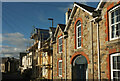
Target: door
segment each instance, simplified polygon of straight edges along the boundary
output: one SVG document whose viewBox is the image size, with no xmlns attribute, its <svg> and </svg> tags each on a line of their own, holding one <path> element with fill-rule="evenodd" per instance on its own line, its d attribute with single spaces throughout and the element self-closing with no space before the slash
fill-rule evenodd
<svg viewBox="0 0 120 81">
<path fill-rule="evenodd" d="M 81 55 L 81 56 L 76 57 L 73 62 L 72 67 L 72 80 L 75 81 L 85 81 L 86 79 L 87 63 L 87 61 L 85 57 Z"/>
</svg>

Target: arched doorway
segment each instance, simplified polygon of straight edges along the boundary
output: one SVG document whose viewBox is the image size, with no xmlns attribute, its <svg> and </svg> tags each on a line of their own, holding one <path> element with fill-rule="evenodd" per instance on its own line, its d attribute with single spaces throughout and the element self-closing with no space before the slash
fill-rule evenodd
<svg viewBox="0 0 120 81">
<path fill-rule="evenodd" d="M 85 81 L 87 76 L 87 70 L 88 64 L 86 58 L 82 55 L 78 55 L 80 56 L 75 57 L 72 62 L 72 81 L 80 81 L 78 80 L 82 81 Z"/>
</svg>

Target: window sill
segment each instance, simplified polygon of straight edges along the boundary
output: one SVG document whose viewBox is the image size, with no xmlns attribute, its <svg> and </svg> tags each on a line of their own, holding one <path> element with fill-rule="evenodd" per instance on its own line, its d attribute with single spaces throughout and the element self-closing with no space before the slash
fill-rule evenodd
<svg viewBox="0 0 120 81">
<path fill-rule="evenodd" d="M 62 75 L 59 75 L 59 77 L 62 77 Z"/>
<path fill-rule="evenodd" d="M 77 49 L 83 48 L 81 47 L 77 47 Z"/>
<path fill-rule="evenodd" d="M 107 42 L 107 44 L 118 43 L 120 42 L 120 38 L 112 40 L 111 40 Z"/>
<path fill-rule="evenodd" d="M 64 52 L 59 52 L 59 54 L 62 54 Z"/>
</svg>

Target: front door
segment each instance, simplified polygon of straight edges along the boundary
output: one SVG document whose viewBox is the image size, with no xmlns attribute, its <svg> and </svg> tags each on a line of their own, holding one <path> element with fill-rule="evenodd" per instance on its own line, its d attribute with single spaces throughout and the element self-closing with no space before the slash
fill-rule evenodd
<svg viewBox="0 0 120 81">
<path fill-rule="evenodd" d="M 75 81 L 85 81 L 86 80 L 86 76 L 87 64 L 86 58 L 83 56 L 78 56 L 78 58 L 77 56 L 73 62 L 72 69 L 72 80 Z"/>
</svg>

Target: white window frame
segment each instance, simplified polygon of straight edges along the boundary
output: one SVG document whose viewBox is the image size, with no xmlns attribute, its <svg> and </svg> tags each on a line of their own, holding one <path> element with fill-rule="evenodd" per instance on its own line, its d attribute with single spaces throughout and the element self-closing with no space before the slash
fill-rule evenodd
<svg viewBox="0 0 120 81">
<path fill-rule="evenodd" d="M 43 51 L 42 56 L 45 57 L 46 55 L 45 51 L 44 53 Z"/>
<path fill-rule="evenodd" d="M 113 37 L 111 37 L 112 33 L 111 30 L 112 32 L 112 27 L 111 29 L 112 25 L 115 25 L 116 26 L 116 24 L 120 23 L 120 21 L 116 23 L 115 19 L 116 21 L 116 17 L 115 16 L 114 24 L 111 24 L 111 13 L 117 9 L 120 8 L 120 5 L 119 5 L 109 11 L 108 13 L 109 17 L 109 29 L 110 27 L 109 33 L 110 31 L 109 36 L 110 40 L 112 40 L 119 39 L 120 37 L 120 36 L 118 37 L 111 38 Z M 115 34 L 116 32 L 116 28 L 115 29 Z"/>
<path fill-rule="evenodd" d="M 61 50 L 60 52 L 60 48 L 61 47 L 59 46 L 63 46 L 63 41 L 62 38 L 64 37 L 61 37 L 63 36 L 59 37 L 59 40 L 61 39 L 62 41 L 61 45 L 59 45 L 59 42 L 58 43 L 58 47 L 59 53 L 63 53 L 62 52 Z M 62 51 L 63 50 L 63 47 L 62 47 Z"/>
<path fill-rule="evenodd" d="M 60 75 L 60 70 L 62 70 L 62 66 L 60 69 L 59 67 L 59 63 L 62 63 L 62 60 L 59 60 L 58 63 L 58 73 L 59 77 L 62 77 L 62 75 Z"/>
<path fill-rule="evenodd" d="M 77 23 L 76 25 L 76 39 L 77 49 L 82 48 L 80 47 L 82 46 L 78 47 L 78 38 L 81 38 L 81 36 L 78 37 L 78 28 L 81 27 L 81 24 L 77 26 Z M 79 19 L 80 23 L 82 22 L 80 21 Z M 78 22 L 78 21 L 77 20 L 77 22 Z"/>
<path fill-rule="evenodd" d="M 42 71 L 43 73 L 41 74 L 45 77 L 47 72 L 46 71 L 45 66 L 42 67 Z"/>
<path fill-rule="evenodd" d="M 111 65 L 110 63 L 111 67 L 111 80 L 113 81 L 113 71 L 120 71 L 120 70 L 116 69 L 113 69 L 113 57 L 116 56 L 120 56 L 120 53 L 118 53 L 110 55 L 110 59 L 112 59 L 110 61 Z"/>
</svg>

